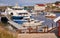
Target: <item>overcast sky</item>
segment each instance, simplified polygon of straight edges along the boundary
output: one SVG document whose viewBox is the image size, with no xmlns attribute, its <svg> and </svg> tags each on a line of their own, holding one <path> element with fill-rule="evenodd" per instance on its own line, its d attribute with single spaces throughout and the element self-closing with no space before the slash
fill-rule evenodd
<svg viewBox="0 0 60 38">
<path fill-rule="evenodd" d="M 0 5 L 15 5 L 17 3 L 22 6 L 27 5 L 32 5 L 44 3 L 52 3 L 53 2 L 60 1 L 60 0 L 0 0 Z"/>
</svg>

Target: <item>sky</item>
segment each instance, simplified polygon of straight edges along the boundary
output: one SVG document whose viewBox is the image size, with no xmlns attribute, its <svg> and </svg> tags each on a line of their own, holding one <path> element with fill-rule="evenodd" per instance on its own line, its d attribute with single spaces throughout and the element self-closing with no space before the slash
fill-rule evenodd
<svg viewBox="0 0 60 38">
<path fill-rule="evenodd" d="M 42 4 L 48 3 L 52 3 L 58 1 L 60 1 L 60 0 L 0 0 L 0 6 L 3 5 L 12 5 L 12 6 L 16 4 L 17 2 L 20 6 L 24 6 L 29 5 L 29 6 L 37 4 L 41 4 L 44 3 Z"/>
</svg>

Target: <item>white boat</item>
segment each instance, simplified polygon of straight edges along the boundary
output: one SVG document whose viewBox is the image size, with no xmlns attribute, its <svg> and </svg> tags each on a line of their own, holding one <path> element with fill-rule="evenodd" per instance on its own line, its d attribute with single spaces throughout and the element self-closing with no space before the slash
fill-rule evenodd
<svg viewBox="0 0 60 38">
<path fill-rule="evenodd" d="M 56 14 L 48 12 L 47 11 L 47 15 L 45 15 L 45 17 L 50 18 L 56 18 Z"/>
<path fill-rule="evenodd" d="M 23 23 L 23 26 L 41 26 L 44 21 L 40 21 L 32 19 L 31 19 L 27 22 Z"/>
<path fill-rule="evenodd" d="M 33 9 L 31 14 L 33 15 L 36 15 L 37 14 Z"/>
<path fill-rule="evenodd" d="M 24 28 L 23 26 L 34 26 L 43 25 L 41 24 L 45 21 L 39 21 L 32 19 L 31 18 L 31 14 L 26 10 L 25 10 L 22 8 L 18 6 L 15 6 L 11 8 L 7 8 L 5 12 L 5 16 L 9 19 L 8 23 L 9 23 L 18 29 L 21 29 L 22 26 L 24 30 Z"/>
</svg>

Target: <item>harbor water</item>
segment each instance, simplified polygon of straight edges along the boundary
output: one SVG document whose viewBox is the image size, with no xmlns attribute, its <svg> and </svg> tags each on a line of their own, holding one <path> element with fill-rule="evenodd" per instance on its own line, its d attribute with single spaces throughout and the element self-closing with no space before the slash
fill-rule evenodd
<svg viewBox="0 0 60 38">
<path fill-rule="evenodd" d="M 45 13 L 43 14 L 32 15 L 32 19 L 33 18 L 40 21 L 46 21 L 43 23 L 43 27 L 44 26 L 52 27 L 52 22 L 53 24 L 53 26 L 56 27 L 56 24 L 53 20 L 55 19 L 49 19 L 45 17 L 46 14 Z M 57 18 L 59 15 L 60 17 L 60 13 L 55 13 Z"/>
</svg>

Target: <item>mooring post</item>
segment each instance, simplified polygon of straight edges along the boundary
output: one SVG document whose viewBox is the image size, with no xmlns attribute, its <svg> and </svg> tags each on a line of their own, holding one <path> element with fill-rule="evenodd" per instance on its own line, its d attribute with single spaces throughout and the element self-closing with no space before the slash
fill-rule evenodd
<svg viewBox="0 0 60 38">
<path fill-rule="evenodd" d="M 29 33 L 31 33 L 32 27 L 30 25 L 28 29 L 29 31 Z"/>
<path fill-rule="evenodd" d="M 48 24 L 47 26 L 47 33 L 48 31 Z"/>
<path fill-rule="evenodd" d="M 36 34 L 38 31 L 38 26 L 36 26 Z"/>
<path fill-rule="evenodd" d="M 52 30 L 53 28 L 53 22 L 52 24 Z"/>
</svg>

